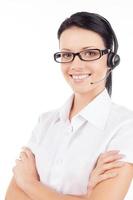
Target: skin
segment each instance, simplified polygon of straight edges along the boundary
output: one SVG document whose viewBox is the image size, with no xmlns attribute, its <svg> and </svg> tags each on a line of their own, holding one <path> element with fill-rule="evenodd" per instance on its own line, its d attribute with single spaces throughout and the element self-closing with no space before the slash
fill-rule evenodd
<svg viewBox="0 0 133 200">
<path fill-rule="evenodd" d="M 61 70 L 65 79 L 70 86 L 73 90 L 75 95 L 74 99 L 73 106 L 70 113 L 70 119 L 76 114 L 91 101 L 105 88 L 105 81 L 99 82 L 101 83 L 91 85 L 90 82 L 101 80 L 106 74 L 109 69 L 107 66 L 107 55 L 104 55 L 98 60 L 87 62 L 85 62 L 81 60 L 76 56 L 73 62 L 62 64 L 61 65 Z M 63 51 L 67 51 L 74 52 L 74 53 L 82 51 L 84 49 L 89 48 L 87 47 L 92 48 L 105 49 L 105 47 L 104 43 L 102 39 L 97 33 L 87 30 L 76 27 L 72 27 L 72 28 L 66 30 L 61 34 L 60 41 L 60 50 Z M 78 82 L 73 80 L 70 75 L 73 75 L 88 74 L 90 73 L 92 74 L 88 79 Z"/>
<path fill-rule="evenodd" d="M 90 177 L 88 181 L 88 191 L 86 195 L 81 197 L 77 196 L 67 195 L 63 195 L 48 187 L 43 185 L 40 181 L 39 176 L 37 172 L 35 158 L 32 152 L 28 148 L 24 147 L 20 155 L 19 159 L 16 160 L 16 165 L 13 169 L 14 176 L 11 182 L 7 191 L 6 198 L 6 200 L 13 200 L 17 199 L 22 200 L 43 200 L 44 198 L 52 200 L 61 199 L 61 200 L 68 199 L 76 200 L 77 199 L 88 199 L 90 196 L 93 190 L 97 184 L 108 179 L 118 176 L 118 174 L 116 173 L 111 173 L 107 171 L 107 170 L 124 166 L 124 163 L 119 161 L 119 159 L 123 158 L 123 154 L 119 154 L 119 151 L 109 151 L 104 153 L 100 155 Z"/>
<path fill-rule="evenodd" d="M 13 170 L 14 176 L 8 189 L 6 196 L 6 200 L 13 200 L 17 199 L 22 200 L 42 200 L 46 199 L 53 200 L 99 200 L 99 196 L 103 200 L 123 200 L 127 192 L 131 182 L 133 175 L 133 166 L 128 163 L 122 164 L 119 160 L 118 152 L 113 154 L 113 153 L 104 154 L 99 158 L 94 170 L 93 170 L 89 180 L 88 181 L 88 193 L 84 196 L 78 196 L 66 195 L 59 193 L 45 185 L 40 182 L 35 165 L 35 161 L 34 156 L 30 150 L 25 147 L 20 155 L 21 159 L 16 161 L 16 165 Z M 99 94 L 105 87 L 105 81 L 99 82 L 101 83 L 91 85 L 90 82 L 99 80 L 103 78 L 107 72 L 107 55 L 103 55 L 99 60 L 89 62 L 85 62 L 81 61 L 78 57 L 75 57 L 75 60 L 71 63 L 61 65 L 61 69 L 64 77 L 73 90 L 75 95 L 72 108 L 70 114 L 70 120 L 76 114 Z M 91 31 L 85 30 L 77 27 L 73 27 L 68 29 L 61 34 L 60 41 L 60 47 L 61 51 L 65 50 L 74 52 L 78 52 L 82 50 L 86 47 L 89 47 L 103 49 L 105 48 L 104 43 L 101 37 L 97 34 Z M 70 75 L 75 74 L 86 74 L 91 72 L 92 76 L 88 79 L 84 80 L 78 82 L 73 80 Z"/>
</svg>

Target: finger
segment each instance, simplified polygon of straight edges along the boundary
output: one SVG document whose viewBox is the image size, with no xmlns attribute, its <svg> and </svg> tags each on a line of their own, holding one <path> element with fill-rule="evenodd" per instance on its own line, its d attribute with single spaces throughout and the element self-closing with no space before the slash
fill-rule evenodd
<svg viewBox="0 0 133 200">
<path fill-rule="evenodd" d="M 113 172 L 108 172 L 110 173 L 105 173 L 99 176 L 98 181 L 97 179 L 97 183 L 98 183 L 105 180 L 116 177 L 118 174 L 119 173 Z"/>
<path fill-rule="evenodd" d="M 119 160 L 125 157 L 125 155 L 123 154 L 114 154 L 112 155 L 108 155 L 101 159 L 101 162 L 105 163 L 112 162 L 118 160 Z"/>
<path fill-rule="evenodd" d="M 106 156 L 114 154 L 117 154 L 121 151 L 117 150 L 109 150 L 111 151 L 107 151 L 100 154 L 104 157 L 105 156 Z"/>
<path fill-rule="evenodd" d="M 16 165 L 20 164 L 22 161 L 18 159 L 16 159 L 15 163 L 16 161 Z"/>
<path fill-rule="evenodd" d="M 103 159 L 104 158 L 112 155 L 119 154 L 119 151 L 117 150 L 113 150 L 111 151 L 107 151 L 103 153 L 100 154 L 99 158 Z"/>
<path fill-rule="evenodd" d="M 98 170 L 101 170 L 101 174 L 102 173 L 106 171 L 114 168 L 118 168 L 124 166 L 125 162 L 121 161 L 116 161 L 118 162 L 113 162 L 106 164 L 105 164 Z"/>
<path fill-rule="evenodd" d="M 21 160 L 25 160 L 27 158 L 27 154 L 24 152 L 20 152 L 19 159 Z"/>
<path fill-rule="evenodd" d="M 112 155 L 117 155 L 119 152 L 115 150 L 111 151 L 108 151 L 100 154 L 97 160 L 97 163 L 100 162 L 98 163 L 103 162 L 104 158 L 105 158 Z"/>
<path fill-rule="evenodd" d="M 12 169 L 13 175 L 15 172 L 16 168 L 15 165 Z"/>
<path fill-rule="evenodd" d="M 26 147 L 23 147 L 23 151 L 26 153 L 27 157 L 32 158 L 34 158 L 34 155 L 30 149 Z"/>
<path fill-rule="evenodd" d="M 105 173 L 97 176 L 97 177 L 94 181 L 90 181 L 88 184 L 88 189 L 90 189 L 91 187 L 91 189 L 95 187 L 97 184 L 105 180 L 116 177 L 118 174 L 119 173 L 113 172 L 107 172 L 109 173 Z"/>
<path fill-rule="evenodd" d="M 109 162 L 123 158 L 125 155 L 123 154 L 117 154 L 119 153 L 115 151 L 113 152 L 106 152 L 100 155 L 97 161 L 97 163 L 102 163 Z"/>
</svg>

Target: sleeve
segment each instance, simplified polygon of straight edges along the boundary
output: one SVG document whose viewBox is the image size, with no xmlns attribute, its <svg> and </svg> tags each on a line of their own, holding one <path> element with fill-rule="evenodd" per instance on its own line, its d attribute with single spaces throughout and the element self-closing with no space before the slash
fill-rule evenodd
<svg viewBox="0 0 133 200">
<path fill-rule="evenodd" d="M 133 119 L 131 120 L 129 120 L 124 123 L 119 129 L 116 134 L 112 137 L 111 141 L 109 142 L 107 150 L 120 150 L 120 153 L 125 155 L 126 156 L 122 159 L 121 160 L 129 163 L 133 163 Z"/>
<path fill-rule="evenodd" d="M 45 136 L 48 128 L 50 126 L 50 122 L 51 122 L 49 119 L 50 115 L 51 117 L 51 112 L 46 112 L 48 113 L 42 113 L 44 114 L 40 115 L 37 123 L 32 132 L 28 142 L 26 145 L 31 151 L 35 154 L 38 147 L 38 146 L 42 140 L 42 138 L 43 140 Z"/>
<path fill-rule="evenodd" d="M 40 116 L 37 123 L 34 128 L 32 132 L 29 140 L 27 144 L 25 145 L 29 148 L 30 148 L 31 151 L 35 154 L 36 149 L 39 142 L 39 139 L 41 135 L 41 130 L 42 132 L 41 127 L 41 116 Z"/>
</svg>

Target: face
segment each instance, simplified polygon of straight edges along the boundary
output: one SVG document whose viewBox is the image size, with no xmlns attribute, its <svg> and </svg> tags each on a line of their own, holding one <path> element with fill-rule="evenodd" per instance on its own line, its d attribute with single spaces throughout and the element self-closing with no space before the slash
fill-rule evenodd
<svg viewBox="0 0 133 200">
<path fill-rule="evenodd" d="M 100 80 L 105 77 L 106 74 L 108 69 L 107 66 L 107 53 L 100 58 L 101 59 L 90 61 L 85 61 L 81 60 L 77 55 L 72 62 L 66 63 L 61 63 L 61 69 L 64 76 L 64 77 L 75 93 L 85 94 L 92 92 L 93 92 L 97 93 L 105 88 L 105 81 L 102 81 L 98 83 L 91 84 L 89 83 L 94 82 Z M 64 51 L 76 53 L 82 51 L 86 49 L 99 49 L 101 50 L 106 49 L 102 38 L 100 35 L 92 31 L 76 27 L 71 27 L 63 32 L 61 35 L 59 43 L 60 43 L 60 51 L 62 52 Z M 90 76 L 88 75 L 91 74 Z"/>
</svg>

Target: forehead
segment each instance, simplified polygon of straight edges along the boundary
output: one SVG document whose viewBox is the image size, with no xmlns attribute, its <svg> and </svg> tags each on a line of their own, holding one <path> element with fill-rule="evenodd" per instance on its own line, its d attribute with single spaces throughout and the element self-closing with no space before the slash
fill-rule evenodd
<svg viewBox="0 0 133 200">
<path fill-rule="evenodd" d="M 96 48 L 105 48 L 105 46 L 102 37 L 100 35 L 93 31 L 84 29 L 82 28 L 76 27 L 72 27 L 66 30 L 62 33 L 59 41 L 60 45 L 60 49 L 64 49 L 77 50 L 81 49 L 85 47 Z"/>
</svg>

